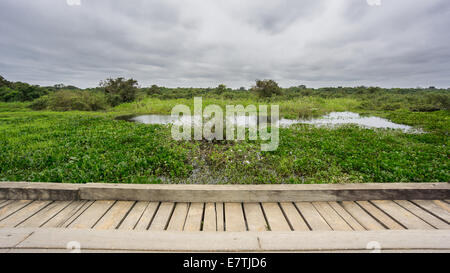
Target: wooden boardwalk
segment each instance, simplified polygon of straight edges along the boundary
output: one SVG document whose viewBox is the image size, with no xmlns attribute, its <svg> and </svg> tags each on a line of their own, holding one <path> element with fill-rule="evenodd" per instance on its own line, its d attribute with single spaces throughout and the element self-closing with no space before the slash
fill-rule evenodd
<svg viewBox="0 0 450 273">
<path fill-rule="evenodd" d="M 323 202 L 238 203 L 163 202 L 83 200 L 74 201 L 0 200 L 0 229 L 17 228 L 44 228 L 102 230 L 145 231 L 200 232 L 261 232 L 270 231 L 274 232 L 305 231 L 370 231 L 393 230 L 450 230 L 450 204 L 448 200 L 383 200 L 361 201 Z"/>
</svg>

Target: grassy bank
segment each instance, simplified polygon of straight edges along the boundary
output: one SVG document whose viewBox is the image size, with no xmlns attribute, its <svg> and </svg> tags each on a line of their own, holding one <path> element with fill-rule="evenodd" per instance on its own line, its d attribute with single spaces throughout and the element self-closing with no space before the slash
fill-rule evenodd
<svg viewBox="0 0 450 273">
<path fill-rule="evenodd" d="M 169 113 L 172 106 L 179 103 L 192 104 L 192 100 L 160 100 L 153 98 L 139 102 L 120 105 L 107 112 L 62 112 L 32 111 L 26 108 L 26 104 L 0 103 L 0 181 L 30 181 L 82 183 L 86 182 L 135 183 L 296 183 L 423 182 L 450 181 L 449 164 L 450 151 L 448 133 L 450 126 L 448 110 L 428 113 L 402 110 L 394 111 L 370 111 L 370 113 L 389 118 L 393 121 L 420 127 L 428 132 L 424 134 L 407 134 L 393 130 L 376 130 L 364 129 L 354 126 L 346 126 L 335 129 L 317 128 L 307 125 L 300 125 L 280 130 L 280 146 L 275 152 L 260 152 L 260 141 L 251 141 L 212 143 L 201 141 L 173 141 L 170 135 L 170 128 L 165 126 L 136 124 L 114 119 L 117 115 L 139 113 Z M 358 110 L 358 101 L 344 98 L 330 99 L 312 98 L 305 101 L 287 101 L 280 105 L 281 113 L 286 116 L 299 114 L 302 108 L 319 113 L 343 110 Z M 221 100 L 207 99 L 204 104 L 251 104 L 251 100 Z"/>
<path fill-rule="evenodd" d="M 287 100 L 273 101 L 246 99 L 223 99 L 205 98 L 202 100 L 204 108 L 208 105 L 217 105 L 224 109 L 228 105 L 262 105 L 275 104 L 280 106 L 280 116 L 287 118 L 297 118 L 319 116 L 334 111 L 356 111 L 361 102 L 357 100 L 349 98 L 341 98 L 325 99 L 317 97 L 306 97 L 293 100 Z M 163 100 L 155 98 L 146 98 L 140 101 L 122 104 L 108 111 L 116 114 L 170 114 L 173 107 L 180 104 L 189 106 L 192 112 L 194 107 L 193 103 L 193 99 L 169 99 Z"/>
</svg>

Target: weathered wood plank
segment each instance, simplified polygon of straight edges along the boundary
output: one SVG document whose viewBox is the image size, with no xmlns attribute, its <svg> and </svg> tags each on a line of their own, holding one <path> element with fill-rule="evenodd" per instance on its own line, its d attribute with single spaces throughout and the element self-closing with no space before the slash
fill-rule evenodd
<svg viewBox="0 0 450 273">
<path fill-rule="evenodd" d="M 383 226 L 375 219 L 363 210 L 359 205 L 352 201 L 344 201 L 341 203 L 345 210 L 351 214 L 353 218 L 355 218 L 365 229 L 370 230 L 382 230 L 387 229 Z"/>
<path fill-rule="evenodd" d="M 234 203 L 224 203 L 225 209 L 225 230 L 228 231 L 246 231 L 246 226 L 244 217 L 241 203 L 236 203 L 232 202 Z"/>
<path fill-rule="evenodd" d="M 395 219 L 408 229 L 434 229 L 433 227 L 422 220 L 413 214 L 397 204 L 392 201 L 388 200 L 375 200 L 371 202 L 379 208 Z"/>
<path fill-rule="evenodd" d="M 405 200 L 395 200 L 396 203 L 412 213 L 423 220 L 437 229 L 450 229 L 450 225 L 446 223 L 440 219 L 422 209 L 409 201 Z"/>
<path fill-rule="evenodd" d="M 4 207 L 9 204 L 14 202 L 14 200 L 7 200 L 0 205 L 0 209 Z"/>
<path fill-rule="evenodd" d="M 216 212 L 215 203 L 206 203 L 205 206 L 204 215 L 203 226 L 202 230 L 205 231 L 215 231 L 217 230 L 216 217 Z"/>
<path fill-rule="evenodd" d="M 127 214 L 128 213 L 135 202 L 131 201 L 117 201 L 99 221 L 95 224 L 94 229 L 116 229 Z"/>
<path fill-rule="evenodd" d="M 450 235 L 448 231 L 442 230 L 421 231 L 409 230 L 359 231 L 297 232 L 241 232 L 237 233 L 183 232 L 146 232 L 101 230 L 38 229 L 33 234 L 29 232 L 17 238 L 8 230 L 0 230 L 0 243 L 3 248 L 15 246 L 17 250 L 40 249 L 53 249 L 66 250 L 67 242 L 76 241 L 80 243 L 83 250 L 91 250 L 108 251 L 117 250 L 165 252 L 169 251 L 194 252 L 234 252 L 238 251 L 245 252 L 279 251 L 283 252 L 292 251 L 334 251 L 339 252 L 360 250 L 368 252 L 367 246 L 368 242 L 375 241 L 380 243 L 382 250 L 419 251 L 423 250 L 434 251 L 450 250 Z"/>
<path fill-rule="evenodd" d="M 138 222 L 135 227 L 135 230 L 141 231 L 146 230 L 148 229 L 151 222 L 155 216 L 157 210 L 160 204 L 159 202 L 150 202 L 146 208 Z"/>
<path fill-rule="evenodd" d="M 0 222 L 0 228 L 11 227 L 15 227 L 27 219 L 32 216 L 51 203 L 53 201 L 33 201 L 32 203 L 13 214 L 6 218 L 1 221 Z"/>
<path fill-rule="evenodd" d="M 437 205 L 441 207 L 445 210 L 450 213 L 450 205 L 446 202 L 442 200 L 433 200 L 433 202 Z"/>
<path fill-rule="evenodd" d="M 155 231 L 158 230 L 164 230 L 167 226 L 173 210 L 175 203 L 171 202 L 162 202 L 159 207 L 153 220 L 150 225 L 149 230 Z"/>
<path fill-rule="evenodd" d="M 352 229 L 336 212 L 327 202 L 312 202 L 313 205 L 325 220 L 331 227 L 334 230 L 341 231 L 352 230 Z"/>
<path fill-rule="evenodd" d="M 306 222 L 313 231 L 328 231 L 332 230 L 330 226 L 328 224 L 310 202 L 296 202 L 295 204 L 302 215 Z"/>
<path fill-rule="evenodd" d="M 23 208 L 28 205 L 33 201 L 30 200 L 19 200 L 10 203 L 0 209 L 0 221 L 6 218 Z"/>
<path fill-rule="evenodd" d="M 73 202 L 71 201 L 57 201 L 53 202 L 31 217 L 17 226 L 18 227 L 40 227 L 46 223 L 48 221 L 54 217 L 71 203 Z"/>
<path fill-rule="evenodd" d="M 147 206 L 148 206 L 149 202 L 141 201 L 137 201 L 139 202 L 136 202 L 118 228 L 120 230 L 133 230 L 136 225 L 138 222 Z"/>
<path fill-rule="evenodd" d="M 224 226 L 225 219 L 224 216 L 224 207 L 223 203 L 219 202 L 217 203 L 216 204 L 217 223 L 217 230 L 218 232 L 225 231 Z"/>
<path fill-rule="evenodd" d="M 437 200 L 412 200 L 413 202 L 422 208 L 431 213 L 437 217 L 443 220 L 447 223 L 450 223 L 450 213 L 442 203 L 444 203 Z"/>
<path fill-rule="evenodd" d="M 186 221 L 187 215 L 189 208 L 189 203 L 183 202 L 179 202 L 178 204 L 177 202 L 173 213 L 168 226 L 167 229 L 169 231 L 182 231 L 184 227 Z"/>
<path fill-rule="evenodd" d="M 446 199 L 450 191 L 450 185 L 446 183 L 375 183 L 329 184 L 267 185 L 171 185 L 158 184 L 146 185 L 126 184 L 122 185 L 112 184 L 94 183 L 80 186 L 80 198 L 88 200 L 123 200 L 150 201 L 179 202 L 262 202 L 339 201 L 369 200 L 380 199 L 402 199 L 406 200 L 415 199 Z"/>
<path fill-rule="evenodd" d="M 184 231 L 200 231 L 201 229 L 202 220 L 204 205 L 204 203 L 203 203 L 193 202 L 195 203 L 191 203 L 189 209 L 188 213 L 184 227 Z"/>
<path fill-rule="evenodd" d="M 76 219 L 68 226 L 69 228 L 82 229 L 89 229 L 93 227 L 108 210 L 112 207 L 115 202 L 113 201 L 100 200 L 96 201 L 88 208 Z"/>
<path fill-rule="evenodd" d="M 270 230 L 273 231 L 290 231 L 291 229 L 280 207 L 277 203 L 262 203 L 262 206 L 268 222 Z"/>
<path fill-rule="evenodd" d="M 388 215 L 367 201 L 357 201 L 357 203 L 373 217 L 383 224 L 383 225 L 389 229 L 398 230 L 406 229 L 404 227 L 395 221 Z"/>
<path fill-rule="evenodd" d="M 41 226 L 44 228 L 52 228 L 67 227 L 72 222 L 83 212 L 90 206 L 93 204 L 93 201 L 75 201 L 65 208 L 54 217 L 44 224 Z"/>
<path fill-rule="evenodd" d="M 292 202 L 282 202 L 284 203 L 280 203 L 280 205 L 286 217 L 294 231 L 309 231 L 309 228 L 297 209 Z"/>
<path fill-rule="evenodd" d="M 328 202 L 329 205 L 345 220 L 348 225 L 350 225 L 353 230 L 358 231 L 362 231 L 366 229 L 354 218 L 338 203 L 336 202 Z"/>
<path fill-rule="evenodd" d="M 249 232 L 250 231 L 265 231 L 269 230 L 268 225 L 266 222 L 260 203 L 245 203 L 243 204 L 244 208 L 244 211 L 247 222 Z"/>
</svg>

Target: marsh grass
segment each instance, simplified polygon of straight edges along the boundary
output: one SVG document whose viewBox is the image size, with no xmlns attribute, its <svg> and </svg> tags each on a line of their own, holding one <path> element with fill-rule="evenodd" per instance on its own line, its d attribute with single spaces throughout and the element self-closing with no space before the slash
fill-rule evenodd
<svg viewBox="0 0 450 273">
<path fill-rule="evenodd" d="M 270 105 L 272 104 L 280 106 L 280 116 L 287 118 L 303 118 L 316 117 L 334 111 L 348 111 L 357 110 L 360 103 L 357 99 L 343 98 L 324 99 L 319 97 L 306 97 L 293 100 L 265 100 L 243 99 L 225 99 L 203 98 L 203 108 L 209 105 L 219 105 L 224 111 L 227 105 L 243 105 L 244 107 L 250 105 Z M 110 113 L 125 114 L 170 114 L 173 107 L 180 104 L 189 106 L 192 112 L 194 107 L 194 99 L 168 99 L 164 100 L 153 98 L 146 98 L 140 101 L 122 104 L 109 110 Z"/>
<path fill-rule="evenodd" d="M 24 104 L 0 105 L 0 181 L 31 181 L 76 183 L 97 182 L 120 183 L 224 183 L 228 184 L 327 183 L 402 182 L 441 182 L 450 181 L 450 155 L 448 134 L 449 122 L 449 111 L 426 113 L 404 111 L 370 112 L 397 122 L 426 128 L 427 134 L 407 134 L 397 130 L 381 130 L 365 129 L 354 126 L 342 126 L 335 129 L 319 128 L 308 125 L 296 125 L 287 129 L 280 129 L 280 146 L 275 152 L 260 152 L 260 141 L 243 141 L 220 143 L 201 141 L 172 141 L 169 126 L 137 124 L 114 119 L 121 112 L 116 109 L 112 112 L 67 112 L 29 111 Z M 165 107 L 162 102 L 153 101 L 136 110 L 160 109 Z M 329 109 L 342 106 L 342 101 L 331 103 L 317 101 Z M 117 108 L 128 112 L 131 104 Z M 354 107 L 353 101 L 349 101 L 348 107 Z"/>
</svg>

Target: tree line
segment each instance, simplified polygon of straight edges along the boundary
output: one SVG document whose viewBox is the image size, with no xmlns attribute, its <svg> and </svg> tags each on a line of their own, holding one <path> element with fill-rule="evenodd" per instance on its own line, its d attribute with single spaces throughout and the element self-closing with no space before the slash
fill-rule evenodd
<svg viewBox="0 0 450 273">
<path fill-rule="evenodd" d="M 272 101 L 283 100 L 292 100 L 303 97 L 319 97 L 324 99 L 333 98 L 353 98 L 360 99 L 364 108 L 369 110 L 395 110 L 401 108 L 408 107 L 413 111 L 450 110 L 450 89 L 439 89 L 432 86 L 427 88 L 386 88 L 361 86 L 355 87 L 338 87 L 310 88 L 304 85 L 282 88 L 273 79 L 257 80 L 251 88 L 242 87 L 235 89 L 230 88 L 223 84 L 210 88 L 187 88 L 183 87 L 171 88 L 154 85 L 147 87 L 140 87 L 137 81 L 133 79 L 118 78 L 114 79 L 110 78 L 102 81 L 94 88 L 81 89 L 75 86 L 59 84 L 52 86 L 43 87 L 20 82 L 10 82 L 0 75 L 0 101 L 7 102 L 32 102 L 30 107 L 37 110 L 47 109 L 64 111 L 69 110 L 79 110 L 92 111 L 103 110 L 123 103 L 132 102 L 145 97 L 164 99 L 192 98 L 198 96 L 225 99 L 248 99 Z"/>
</svg>

